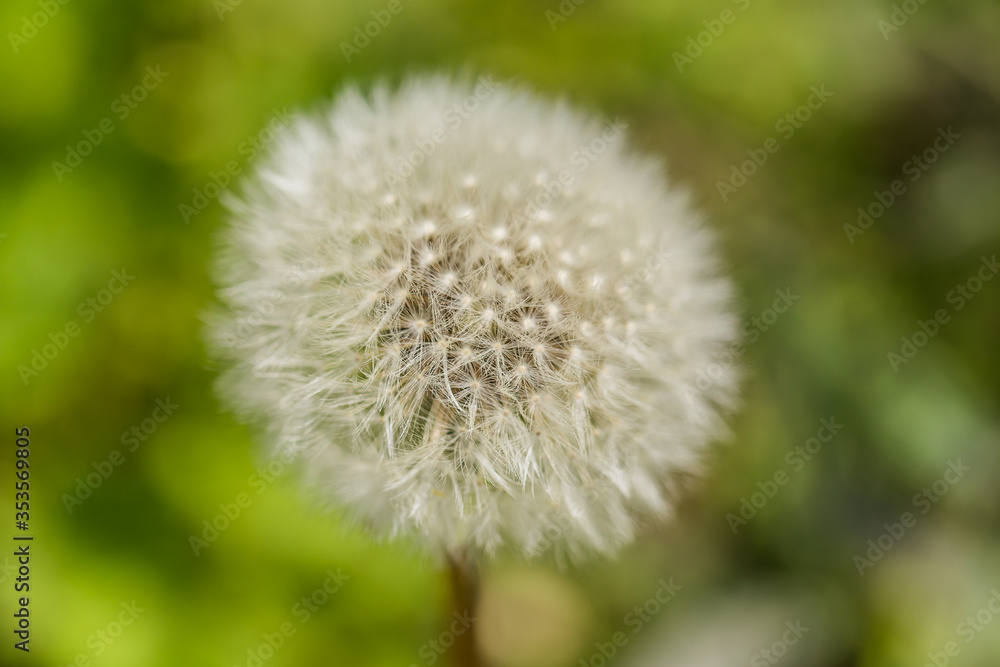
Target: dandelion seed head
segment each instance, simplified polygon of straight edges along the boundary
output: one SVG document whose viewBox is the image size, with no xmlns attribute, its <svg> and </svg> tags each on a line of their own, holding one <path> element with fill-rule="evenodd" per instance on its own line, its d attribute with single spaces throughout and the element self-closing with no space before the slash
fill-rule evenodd
<svg viewBox="0 0 1000 667">
<path fill-rule="evenodd" d="M 489 91 L 441 77 L 411 79 L 395 90 L 377 86 L 370 96 L 348 89 L 321 115 L 301 117 L 280 135 L 234 205 L 218 263 L 223 309 L 210 329 L 218 354 L 229 364 L 219 383 L 224 400 L 240 415 L 263 423 L 276 453 L 303 453 L 307 480 L 381 536 L 408 538 L 431 549 L 490 555 L 506 546 L 531 557 L 548 548 L 575 558 L 612 552 L 632 539 L 642 520 L 670 513 L 678 480 L 697 471 L 705 446 L 723 430 L 722 415 L 734 400 L 736 372 L 722 363 L 707 383 L 704 371 L 722 357 L 737 335 L 728 282 L 719 271 L 712 240 L 683 194 L 667 186 L 656 162 L 630 153 L 620 129 L 526 92 L 501 86 Z M 573 158 L 603 134 L 601 155 L 582 162 Z M 659 250 L 669 251 L 669 261 L 651 261 Z M 471 107 L 462 117 L 448 115 L 448 109 Z M 558 179 L 569 170 L 572 189 Z"/>
</svg>

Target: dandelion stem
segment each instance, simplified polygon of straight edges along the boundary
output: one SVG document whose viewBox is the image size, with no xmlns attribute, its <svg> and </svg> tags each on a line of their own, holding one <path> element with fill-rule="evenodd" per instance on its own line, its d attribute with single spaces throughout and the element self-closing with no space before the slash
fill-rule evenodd
<svg viewBox="0 0 1000 667">
<path fill-rule="evenodd" d="M 454 667 L 485 667 L 485 662 L 480 654 L 476 637 L 477 608 L 480 590 L 478 569 L 473 561 L 464 554 L 448 555 L 448 575 L 451 586 L 453 614 L 446 621 L 449 629 L 461 627 L 465 630 L 455 633 L 455 641 L 451 650 Z"/>
</svg>

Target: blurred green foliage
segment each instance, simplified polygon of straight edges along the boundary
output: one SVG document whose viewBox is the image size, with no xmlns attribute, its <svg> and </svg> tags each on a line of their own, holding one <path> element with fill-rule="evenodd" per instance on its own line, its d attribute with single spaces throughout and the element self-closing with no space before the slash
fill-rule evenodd
<svg viewBox="0 0 1000 667">
<path fill-rule="evenodd" d="M 447 594 L 441 574 L 406 545 L 384 545 L 314 508 L 286 475 L 260 491 L 250 478 L 265 461 L 253 433 L 218 409 L 199 317 L 213 297 L 207 266 L 225 212 L 216 198 L 186 222 L 180 211 L 233 160 L 245 171 L 253 143 L 277 110 L 314 109 L 342 86 L 429 70 L 488 71 L 629 122 L 635 148 L 665 157 L 671 177 L 688 187 L 719 233 L 747 318 L 745 405 L 671 524 L 653 528 L 619 559 L 561 572 L 548 564 L 498 563 L 488 573 L 480 629 L 487 652 L 502 666 L 599 664 L 595 646 L 624 630 L 629 640 L 610 664 L 748 665 L 797 618 L 810 628 L 781 664 L 888 667 L 923 664 L 953 640 L 960 651 L 954 665 L 1000 664 L 1000 621 L 967 637 L 957 627 L 1000 587 L 1000 499 L 998 443 L 1000 280 L 989 281 L 957 311 L 948 293 L 973 278 L 1000 241 L 1000 9 L 990 0 L 796 2 L 764 0 L 462 3 L 452 0 L 409 0 L 348 60 L 345 49 L 388 2 L 230 1 L 6 0 L 0 7 L 0 140 L 0 359 L 2 363 L 3 497 L 12 499 L 14 426 L 32 430 L 33 651 L 0 650 L 4 664 L 63 665 L 83 657 L 98 666 L 242 665 L 286 621 L 296 629 L 263 665 L 428 665 L 425 643 L 439 635 Z M 860 576 L 855 561 L 907 511 L 917 522 Z M 635 632 L 625 619 L 672 576 L 682 591 Z M 244 493 L 252 502 L 196 556 L 189 540 Z M 294 607 L 339 568 L 350 579 L 303 623 Z M 130 452 L 121 439 L 167 397 L 180 407 Z M 900 351 L 941 308 L 950 316 L 911 359 L 893 369 L 887 354 Z M 912 182 L 904 169 L 948 127 L 961 136 Z M 959 460 L 971 468 L 923 513 L 914 498 Z M 906 188 L 860 236 L 844 230 L 898 179 Z M 103 467 L 117 448 L 125 459 L 80 505 L 65 506 L 79 481 Z M 778 148 L 723 200 L 718 186 L 773 137 Z M 769 501 L 733 533 L 732 517 L 782 470 L 789 476 Z M 807 462 L 791 456 L 831 417 L 844 427 Z M 100 637 L 132 601 L 144 610 L 110 643 Z M 0 557 L 4 615 L 13 611 L 11 556 Z M 102 305 L 112 272 L 124 268 L 135 279 Z M 800 297 L 783 315 L 769 316 L 778 289 Z M 801 120 L 813 86 L 833 94 Z M 38 351 L 38 376 L 23 373 Z M 154 86 L 147 67 L 167 73 Z M 66 343 L 49 361 L 44 347 Z"/>
</svg>

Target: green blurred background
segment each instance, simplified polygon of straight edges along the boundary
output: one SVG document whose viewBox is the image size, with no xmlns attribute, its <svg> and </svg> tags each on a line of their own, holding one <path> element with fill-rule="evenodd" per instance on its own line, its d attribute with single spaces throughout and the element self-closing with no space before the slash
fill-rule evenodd
<svg viewBox="0 0 1000 667">
<path fill-rule="evenodd" d="M 32 651 L 26 655 L 12 649 L 13 555 L 0 556 L 4 619 L 1 664 L 50 665 L 425 665 L 446 660 L 428 642 L 439 638 L 448 594 L 442 574 L 405 544 L 380 544 L 310 505 L 287 474 L 261 487 L 254 471 L 266 462 L 253 433 L 220 410 L 201 334 L 201 314 L 214 297 L 207 268 L 224 211 L 216 197 L 186 221 L 181 211 L 232 160 L 244 171 L 275 110 L 315 109 L 349 81 L 362 83 L 430 70 L 489 72 L 629 122 L 634 147 L 666 159 L 671 177 L 689 188 L 716 230 L 737 281 L 747 326 L 745 404 L 672 523 L 652 529 L 618 559 L 561 571 L 550 563 L 496 562 L 487 574 L 478 627 L 485 653 L 499 666 L 634 665 L 994 666 L 1000 663 L 1000 617 L 990 626 L 1000 595 L 1000 496 L 998 446 L 1000 280 L 987 281 L 957 309 L 956 286 L 973 287 L 1000 240 L 1000 5 L 986 0 L 771 2 L 764 0 L 461 3 L 447 0 L 399 0 L 399 12 L 348 60 L 343 47 L 391 4 L 384 1 L 213 1 L 3 0 L 0 69 L 0 265 L 3 453 L 0 472 L 13 535 L 14 427 L 32 430 Z M 723 201 L 719 186 L 771 137 L 780 148 Z M 898 178 L 906 189 L 860 236 L 844 230 Z M 251 501 L 197 556 L 189 540 L 242 495 Z M 337 568 L 349 579 L 304 621 L 300 606 Z M 831 418 L 843 427 L 808 462 L 793 455 Z M 116 449 L 121 463 L 79 504 L 66 505 L 81 480 L 108 466 Z M 894 370 L 887 355 L 904 347 L 903 337 L 925 345 Z M 913 334 L 941 308 L 949 318 L 929 340 Z M 906 163 L 930 148 L 935 161 L 913 181 Z M 122 267 L 135 278 L 119 294 L 101 292 Z M 23 371 L 60 340 L 66 344 L 35 375 Z M 669 578 L 682 587 L 667 604 L 649 603 Z M 275 651 L 259 648 L 286 623 L 295 630 Z M 777 289 L 799 297 L 785 313 L 772 317 Z M 131 452 L 122 439 L 134 426 L 151 432 Z M 734 525 L 744 500 L 763 505 L 744 525 Z M 167 398 L 178 406 L 164 422 L 147 421 Z M 960 135 L 939 155 L 932 148 L 939 131 Z M 67 151 L 100 138 L 75 168 Z M 906 511 L 917 521 L 897 539 L 890 534 Z M 833 95 L 804 112 L 814 86 Z M 971 470 L 940 483 L 957 459 Z M 656 609 L 637 623 L 635 606 Z"/>
</svg>

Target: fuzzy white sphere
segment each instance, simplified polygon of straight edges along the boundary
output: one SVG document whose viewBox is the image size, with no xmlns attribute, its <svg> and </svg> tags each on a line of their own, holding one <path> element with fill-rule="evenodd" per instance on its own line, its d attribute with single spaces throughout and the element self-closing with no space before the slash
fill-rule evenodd
<svg viewBox="0 0 1000 667">
<path fill-rule="evenodd" d="M 715 363 L 737 336 L 728 283 L 719 273 L 710 237 L 682 194 L 667 188 L 657 162 L 627 152 L 621 123 L 603 123 L 570 108 L 484 79 L 468 83 L 433 77 L 411 79 L 395 91 L 379 86 L 368 96 L 349 89 L 322 115 L 298 118 L 282 133 L 235 203 L 219 264 L 226 313 L 213 327 L 213 340 L 230 365 L 222 380 L 223 395 L 237 412 L 266 424 L 277 452 L 308 456 L 307 474 L 327 496 L 383 536 L 409 535 L 432 549 L 488 556 L 505 544 L 531 557 L 550 548 L 573 557 L 614 550 L 631 539 L 640 520 L 669 513 L 678 479 L 697 470 L 701 453 L 721 428 L 720 410 L 732 400 L 736 382 L 732 365 Z"/>
</svg>

